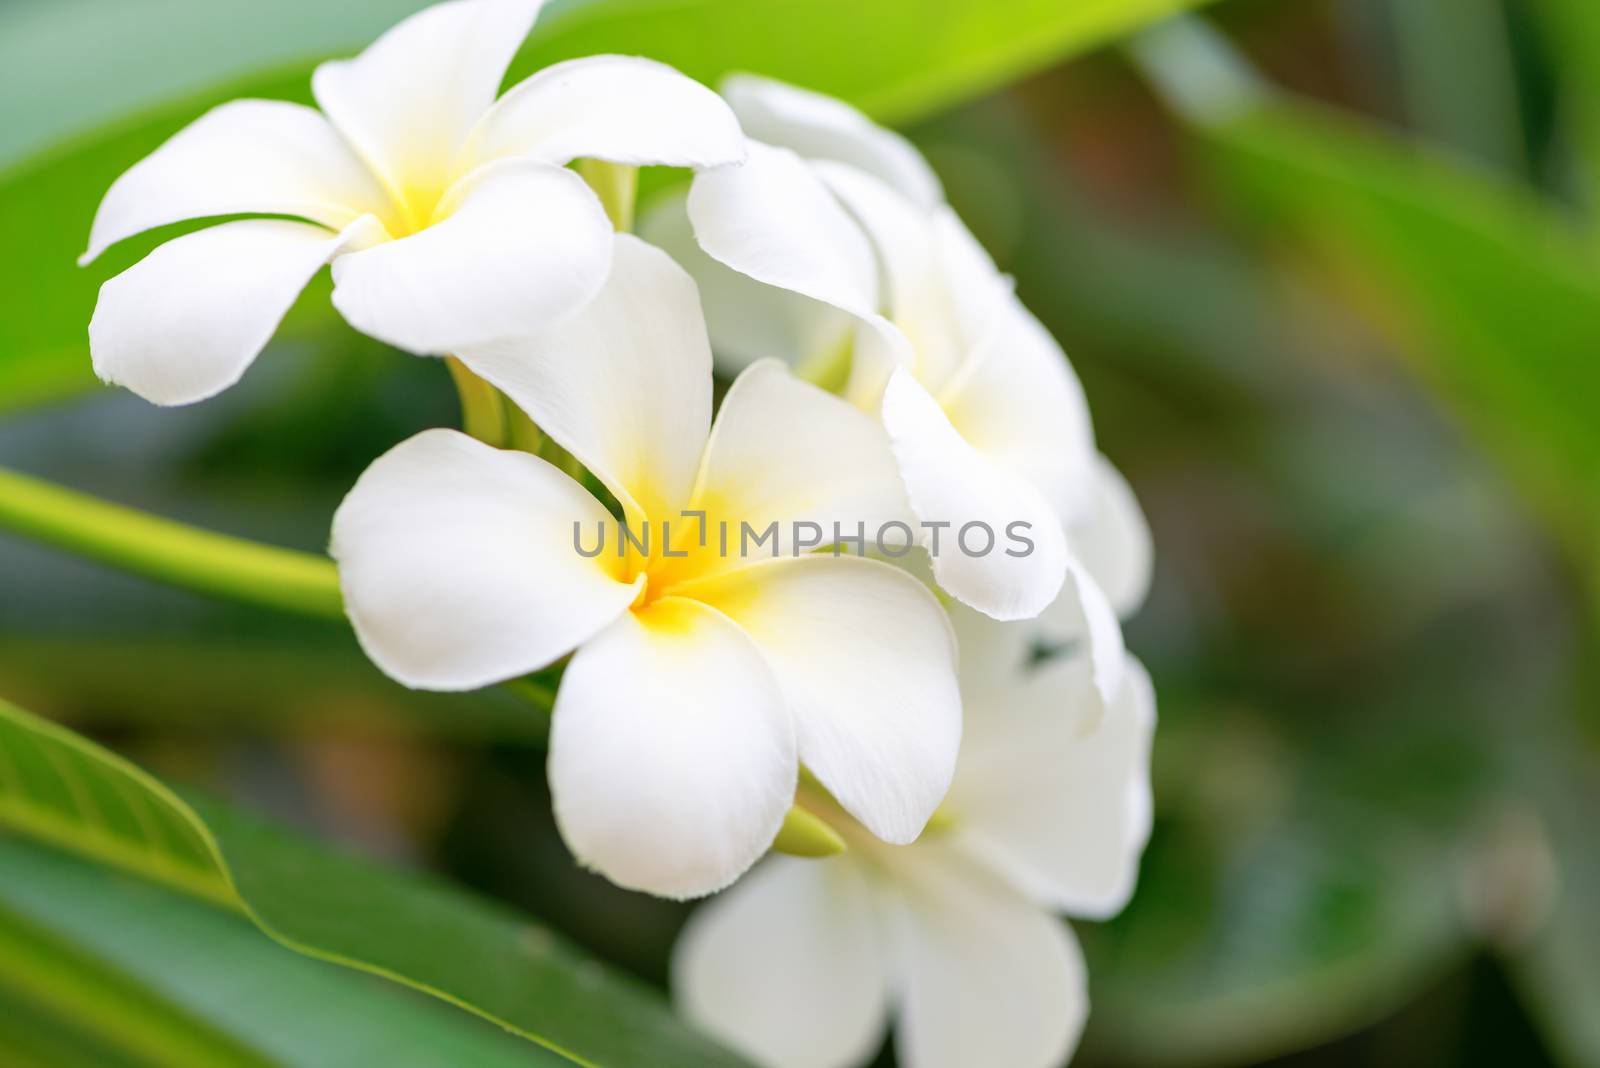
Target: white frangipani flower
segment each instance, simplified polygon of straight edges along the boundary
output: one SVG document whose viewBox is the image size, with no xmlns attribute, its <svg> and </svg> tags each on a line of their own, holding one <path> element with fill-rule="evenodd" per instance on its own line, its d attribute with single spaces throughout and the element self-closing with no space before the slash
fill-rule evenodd
<svg viewBox="0 0 1600 1068">
<path fill-rule="evenodd" d="M 104 285 L 89 332 L 96 373 L 159 404 L 183 404 L 206 398 L 235 383 L 266 344 L 300 291 L 323 266 L 332 262 L 335 306 L 350 324 L 373 337 L 418 354 L 437 355 L 542 328 L 575 311 L 597 293 L 611 264 L 611 227 L 596 195 L 565 165 L 574 159 L 700 167 L 736 162 L 745 151 L 732 112 L 713 92 L 667 67 L 638 57 L 598 56 L 552 65 L 495 99 L 508 66 L 539 13 L 542 0 L 452 0 L 424 10 L 393 27 L 355 59 L 324 63 L 311 85 L 321 111 L 284 101 L 241 100 L 220 106 L 189 126 L 116 180 L 100 206 L 83 263 L 135 233 L 186 220 L 243 214 L 292 217 L 230 221 L 173 240 Z"/>
<path fill-rule="evenodd" d="M 559 829 L 577 858 L 624 886 L 682 898 L 729 884 L 769 847 L 793 799 L 800 760 L 871 833 L 894 843 L 914 840 L 948 788 L 960 738 L 960 708 L 950 624 L 933 594 L 907 573 L 874 559 L 794 553 L 793 523 L 850 524 L 899 514 L 903 501 L 876 423 L 850 405 L 791 376 L 777 360 L 753 365 L 733 384 L 714 423 L 711 419 L 711 355 L 694 283 L 667 255 L 627 235 L 617 235 L 613 273 L 594 302 L 562 324 L 523 340 L 464 350 L 462 361 L 510 397 L 614 494 L 632 529 L 656 534 L 650 549 L 580 555 L 573 535 L 613 523 L 602 503 L 556 467 L 526 453 L 495 450 L 453 431 L 427 431 L 396 447 L 366 471 L 335 516 L 332 544 L 349 613 L 363 646 L 380 667 L 404 684 L 431 689 L 468 689 L 527 674 L 572 651 L 553 714 L 548 770 Z M 776 520 L 782 533 L 770 557 L 722 552 L 715 530 L 725 524 L 763 529 Z"/>
<path fill-rule="evenodd" d="M 845 393 L 860 406 L 882 415 L 915 514 L 925 522 L 983 522 L 999 530 L 1023 521 L 1037 544 L 1027 555 L 934 553 L 935 578 L 951 594 L 997 619 L 1030 619 L 1055 600 L 1071 557 L 1088 562 L 1093 581 L 1076 584 L 1083 598 L 1101 598 L 1100 581 L 1116 581 L 1118 610 L 1134 608 L 1149 578 L 1143 517 L 1121 479 L 1097 454 L 1084 393 L 1059 345 L 1017 299 L 1005 278 L 942 199 L 937 181 L 911 146 L 840 102 L 773 82 L 746 77 L 732 80 L 724 91 L 753 140 L 746 164 L 699 174 L 683 207 L 670 203 L 650 219 L 646 233 L 679 255 L 701 283 L 716 348 L 732 366 L 761 353 L 782 354 L 811 377 L 827 378 L 830 364 L 853 352 Z M 1111 532 L 1136 539 L 1129 546 L 1106 540 Z"/>
<path fill-rule="evenodd" d="M 867 1062 L 880 1046 L 891 1014 L 898 1019 L 896 1047 L 904 1068 L 1051 1068 L 1067 1060 L 1089 1011 L 1084 964 L 1069 929 L 1054 912 L 1099 919 L 1117 913 L 1130 897 L 1151 822 L 1149 759 L 1155 700 L 1143 668 L 1130 659 L 1114 703 L 1102 711 L 1082 659 L 1059 659 L 1027 672 L 1020 670 L 1018 624 L 997 624 L 963 611 L 959 616 L 966 732 L 954 783 L 942 814 L 918 842 L 891 847 L 850 829 L 821 796 L 807 802 L 836 819 L 850 850 L 822 861 L 775 856 L 692 917 L 673 954 L 674 996 L 689 1018 L 767 1068 L 847 1068 Z"/>
</svg>

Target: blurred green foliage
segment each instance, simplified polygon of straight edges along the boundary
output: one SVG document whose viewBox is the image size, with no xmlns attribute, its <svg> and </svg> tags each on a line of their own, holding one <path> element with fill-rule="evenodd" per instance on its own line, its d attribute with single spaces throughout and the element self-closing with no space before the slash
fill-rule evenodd
<svg viewBox="0 0 1600 1068">
<path fill-rule="evenodd" d="M 1585 0 L 1229 0 L 1208 15 L 1257 86 L 1250 107 L 1198 121 L 1115 51 L 1045 67 L 1170 5 L 651 2 L 564 3 L 519 66 L 585 50 L 643 51 L 708 77 L 749 66 L 854 97 L 911 126 L 962 212 L 1072 356 L 1091 398 L 1099 437 L 1149 509 L 1159 546 L 1156 591 L 1128 635 L 1158 682 L 1157 828 L 1133 906 L 1109 925 L 1082 925 L 1096 1004 L 1080 1060 L 1092 1064 L 1332 1065 L 1600 1064 L 1600 856 L 1591 822 L 1600 805 L 1600 262 L 1600 6 Z M 536 738 L 498 698 L 406 694 L 367 665 L 345 630 L 204 602 L 7 540 L 0 543 L 0 690 L 163 771 L 357 848 L 427 865 L 535 916 L 612 962 L 658 984 L 683 907 L 624 893 L 576 870 L 555 836 Z M 0 360 L 0 461 L 213 527 L 315 551 L 338 499 L 370 457 L 415 429 L 455 418 L 442 369 L 387 352 L 341 328 L 314 291 L 242 388 L 197 409 L 163 413 L 91 386 L 82 334 L 97 283 L 151 245 L 140 241 L 84 273 L 71 266 L 99 194 L 116 173 L 209 103 L 243 91 L 302 98 L 311 56 L 352 47 L 407 3 L 293 4 L 296 32 L 221 51 L 209 36 L 231 8 L 188 3 L 196 33 L 90 34 L 82 80 L 32 71 L 48 17 L 81 43 L 88 8 L 30 2 L 0 12 L 0 40 L 29 50 L 0 68 L 43 103 L 0 147 L 0 231 L 8 236 Z M 106 134 L 107 85 L 141 114 Z M 44 1025 L 25 1029 L 41 1047 L 93 1040 Z M 935 110 L 1030 71 L 1022 85 L 934 116 Z M 809 37 L 772 29 L 805 7 Z M 65 884 L 94 875 L 44 854 Z M 68 133 L 75 137 L 27 164 L 19 156 Z M 27 17 L 34 37 L 8 36 L 6 20 Z"/>
</svg>

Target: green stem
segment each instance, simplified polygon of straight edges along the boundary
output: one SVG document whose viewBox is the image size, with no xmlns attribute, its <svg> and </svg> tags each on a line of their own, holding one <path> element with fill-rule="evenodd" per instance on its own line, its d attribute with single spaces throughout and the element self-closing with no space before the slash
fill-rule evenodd
<svg viewBox="0 0 1600 1068">
<path fill-rule="evenodd" d="M 620 232 L 630 232 L 634 224 L 639 168 L 595 159 L 581 159 L 578 165 L 579 173 L 597 194 L 614 226 Z"/>
<path fill-rule="evenodd" d="M 331 559 L 220 534 L 110 503 L 0 468 L 0 527 L 142 576 L 194 591 L 309 616 L 343 620 L 344 612 L 337 570 Z M 532 677 L 505 685 L 535 707 L 547 712 L 554 706 L 554 680 Z"/>
<path fill-rule="evenodd" d="M 505 404 L 498 390 L 477 376 L 455 357 L 447 357 L 445 361 L 458 392 L 462 410 L 463 430 L 469 435 L 493 447 L 504 447 L 508 435 Z"/>
<path fill-rule="evenodd" d="M 0 468 L 0 527 L 137 574 L 195 591 L 312 616 L 344 618 L 337 570 L 328 558 L 215 533 L 103 501 Z"/>
</svg>

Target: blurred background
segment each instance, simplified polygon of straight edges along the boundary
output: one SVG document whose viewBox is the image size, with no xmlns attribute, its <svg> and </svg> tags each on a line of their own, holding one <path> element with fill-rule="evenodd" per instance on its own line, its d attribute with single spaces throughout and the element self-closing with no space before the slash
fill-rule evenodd
<svg viewBox="0 0 1600 1068">
<path fill-rule="evenodd" d="M 1157 683 L 1156 828 L 1133 905 L 1113 923 L 1076 925 L 1088 952 L 1094 1009 L 1078 1063 L 1097 1065 L 1600 1065 L 1600 641 L 1600 8 L 1590 0 L 1223 0 L 1202 10 L 1215 35 L 1099 49 L 909 125 L 970 224 L 1066 348 L 1086 386 L 1103 449 L 1127 475 L 1152 519 L 1158 553 L 1154 593 L 1127 633 Z M 404 692 L 366 663 L 347 630 L 175 593 L 0 533 L 0 692 L 178 781 L 200 785 L 355 849 L 435 870 L 547 921 L 601 956 L 658 984 L 685 907 L 622 892 L 577 871 L 555 834 L 543 779 L 541 725 L 506 695 L 430 696 Z M 332 510 L 369 459 L 417 429 L 457 418 L 442 366 L 396 356 L 323 315 L 300 313 L 240 387 L 201 407 L 159 412 L 133 397 L 40 370 L 68 344 L 25 322 L 53 298 L 31 289 L 39 228 L 71 228 L 55 245 L 76 251 L 104 173 L 73 180 L 47 170 L 21 179 L 27 201 L 7 207 L 0 361 L 0 464 L 225 532 L 320 551 Z M 156 46 L 95 71 L 83 91 L 30 38 L 52 4 L 10 0 L 0 13 L 8 162 L 117 117 L 116 78 L 133 77 L 152 101 L 251 70 L 276 57 L 247 32 L 212 59 L 175 67 Z M 83 35 L 120 33 L 108 4 L 82 4 Z M 95 283 L 150 247 L 150 241 L 93 270 Z"/>
</svg>

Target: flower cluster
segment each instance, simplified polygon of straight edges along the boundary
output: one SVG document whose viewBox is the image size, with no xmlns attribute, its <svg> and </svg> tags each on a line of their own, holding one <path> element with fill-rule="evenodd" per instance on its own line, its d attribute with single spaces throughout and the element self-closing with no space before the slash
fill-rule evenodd
<svg viewBox="0 0 1600 1068">
<path fill-rule="evenodd" d="M 1149 823 L 1148 752 L 1155 712 L 1148 678 L 1124 650 L 1119 621 L 1144 598 L 1150 539 L 1129 488 L 1096 450 L 1086 400 L 1066 357 L 944 200 L 939 181 L 910 144 L 836 100 L 752 77 L 730 78 L 720 95 L 651 60 L 604 55 L 557 64 L 500 93 L 504 73 L 538 14 L 539 0 L 449 0 L 402 22 L 353 60 L 323 64 L 312 79 L 318 107 L 240 100 L 201 117 L 114 183 L 95 220 L 86 260 L 135 233 L 186 220 L 239 216 L 171 240 L 104 285 L 89 333 L 97 372 L 160 405 L 196 402 L 237 382 L 313 275 L 331 264 L 335 308 L 358 330 L 417 355 L 450 357 L 458 384 L 520 422 L 520 435 L 424 430 L 373 462 L 333 518 L 332 543 L 351 624 L 374 663 L 409 687 L 464 691 L 559 668 L 547 765 L 559 830 L 578 861 L 625 887 L 685 899 L 728 888 L 774 847 L 811 857 L 774 856 L 697 915 L 677 950 L 676 988 L 687 1014 L 735 1046 L 779 1068 L 844 1068 L 871 1056 L 896 1005 L 904 1061 L 918 1067 L 1057 1064 L 1071 1049 L 1087 1009 L 1083 966 L 1059 913 L 1107 916 L 1127 900 Z M 603 176 L 648 164 L 694 169 L 692 182 L 654 203 L 635 236 Z M 733 380 L 714 411 L 714 373 Z M 906 532 L 898 553 L 880 539 L 889 528 Z"/>
</svg>

